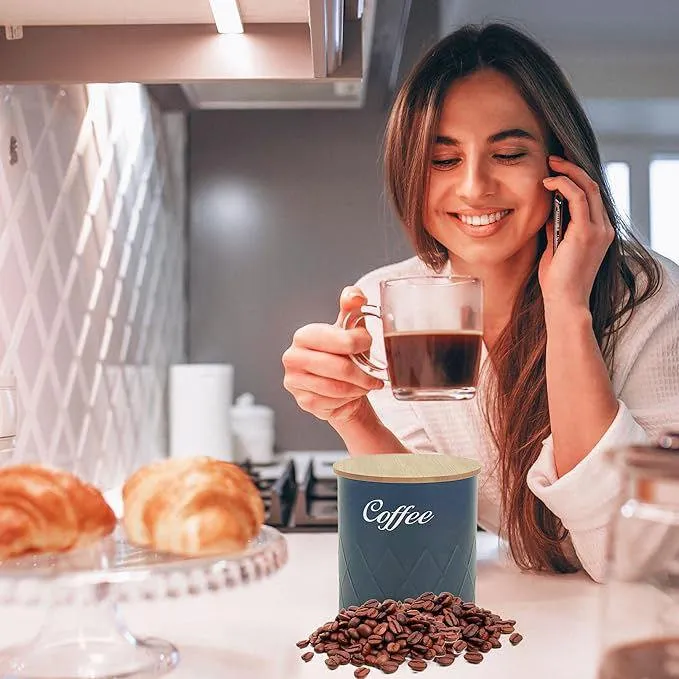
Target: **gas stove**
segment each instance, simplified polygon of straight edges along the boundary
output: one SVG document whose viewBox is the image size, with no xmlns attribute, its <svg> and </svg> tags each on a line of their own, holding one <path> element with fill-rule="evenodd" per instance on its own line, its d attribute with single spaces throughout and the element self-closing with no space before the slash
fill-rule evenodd
<svg viewBox="0 0 679 679">
<path fill-rule="evenodd" d="M 347 454 L 342 452 L 281 453 L 272 464 L 254 464 L 248 461 L 243 462 L 239 465 L 248 473 L 258 489 L 264 502 L 266 515 L 265 523 L 277 528 L 282 532 L 332 532 L 337 530 L 337 481 L 332 469 L 332 464 Z"/>
</svg>

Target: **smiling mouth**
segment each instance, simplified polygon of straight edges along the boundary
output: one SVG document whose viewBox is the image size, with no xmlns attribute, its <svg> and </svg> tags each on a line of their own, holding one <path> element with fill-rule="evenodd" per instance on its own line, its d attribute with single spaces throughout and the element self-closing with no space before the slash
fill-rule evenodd
<svg viewBox="0 0 679 679">
<path fill-rule="evenodd" d="M 499 221 L 508 215 L 512 210 L 502 210 L 500 211 L 478 215 L 465 215 L 457 213 L 452 213 L 454 217 L 461 221 L 463 223 L 470 226 L 485 226 Z"/>
</svg>

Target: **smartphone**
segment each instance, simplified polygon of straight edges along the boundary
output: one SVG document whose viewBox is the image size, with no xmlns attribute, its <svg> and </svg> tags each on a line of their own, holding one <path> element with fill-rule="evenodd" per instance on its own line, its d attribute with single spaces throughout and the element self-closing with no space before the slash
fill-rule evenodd
<svg viewBox="0 0 679 679">
<path fill-rule="evenodd" d="M 553 213 L 552 217 L 553 223 L 553 250 L 555 253 L 557 248 L 563 239 L 569 218 L 567 202 L 564 197 L 559 191 L 555 191 L 553 198 Z"/>
</svg>

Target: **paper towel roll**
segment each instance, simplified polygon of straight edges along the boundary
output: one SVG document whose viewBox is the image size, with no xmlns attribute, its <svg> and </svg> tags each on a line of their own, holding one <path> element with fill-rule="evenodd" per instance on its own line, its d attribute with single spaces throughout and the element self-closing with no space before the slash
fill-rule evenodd
<svg viewBox="0 0 679 679">
<path fill-rule="evenodd" d="M 170 457 L 187 457 L 201 455 L 206 455 L 229 461 L 233 461 L 233 451 L 230 412 L 233 396 L 233 366 L 226 364 L 175 364 L 170 367 L 169 392 Z"/>
</svg>

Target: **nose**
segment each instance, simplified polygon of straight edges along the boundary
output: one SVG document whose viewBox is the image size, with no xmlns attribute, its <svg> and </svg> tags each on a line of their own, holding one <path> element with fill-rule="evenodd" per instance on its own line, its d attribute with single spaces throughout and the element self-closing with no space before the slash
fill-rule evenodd
<svg viewBox="0 0 679 679">
<path fill-rule="evenodd" d="M 460 180 L 458 187 L 458 194 L 461 199 L 471 204 L 485 197 L 493 194 L 493 179 L 491 171 L 487 164 L 481 159 L 468 158 L 463 165 L 462 170 L 459 176 Z"/>
</svg>

